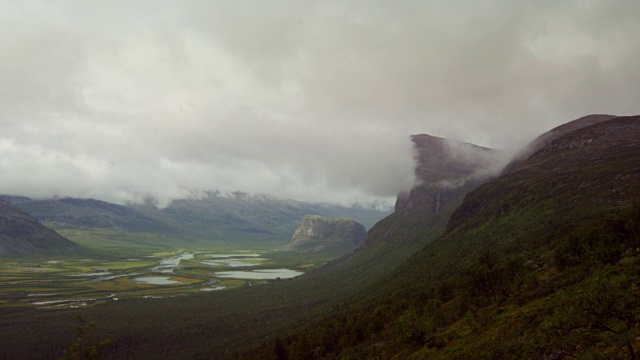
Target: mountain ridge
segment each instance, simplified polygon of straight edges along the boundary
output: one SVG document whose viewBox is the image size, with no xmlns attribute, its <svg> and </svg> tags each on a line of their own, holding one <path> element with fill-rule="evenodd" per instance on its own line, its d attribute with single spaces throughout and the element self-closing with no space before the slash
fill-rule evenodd
<svg viewBox="0 0 640 360">
<path fill-rule="evenodd" d="M 46 227 L 28 214 L 7 202 L 0 199 L 0 256 L 15 255 L 24 255 L 48 253 L 71 253 L 78 250 L 79 246 L 52 230 Z"/>
<path fill-rule="evenodd" d="M 420 250 L 369 289 L 362 298 L 347 309 L 280 338 L 280 343 L 285 350 L 298 354 L 317 348 L 321 357 L 380 358 L 479 358 L 560 358 L 568 356 L 582 358 L 588 354 L 616 354 L 616 358 L 635 356 L 638 332 L 632 324 L 640 322 L 640 304 L 632 291 L 640 280 L 637 270 L 640 258 L 636 250 L 640 244 L 640 116 L 614 118 L 579 128 L 555 138 L 511 170 L 489 180 L 469 192 L 452 216 L 443 234 Z M 410 220 L 406 214 L 395 221 L 405 220 L 414 231 L 405 233 L 410 238 L 420 238 L 429 225 L 420 219 Z M 632 315 L 630 323 L 615 314 L 622 307 Z M 247 358 L 268 352 L 271 343 L 248 354 Z M 302 343 L 310 345 L 302 351 L 298 348 Z M 611 331 L 622 335 L 611 338 Z M 592 329 L 586 333 L 575 329 Z M 575 301 L 585 306 L 576 308 Z"/>
<path fill-rule="evenodd" d="M 619 116 L 604 114 L 590 114 L 560 125 L 540 135 L 533 140 L 510 160 L 503 172 L 507 172 L 511 170 L 513 166 L 517 166 L 518 162 L 528 159 L 532 155 L 556 139 L 564 135 L 579 129 L 593 125 L 610 120 Z"/>
<path fill-rule="evenodd" d="M 247 243 L 283 245 L 289 241 L 299 222 L 306 215 L 320 215 L 330 217 L 338 217 L 345 216 L 357 219 L 370 227 L 381 218 L 385 216 L 387 212 L 356 207 L 344 207 L 327 204 L 314 204 L 262 194 L 250 194 L 239 192 L 228 194 L 212 192 L 201 198 L 189 199 L 177 199 L 164 208 L 159 208 L 153 203 L 119 205 L 93 199 L 62 198 L 42 199 L 31 199 L 27 197 L 3 195 L 1 197 L 54 229 L 68 229 L 88 231 L 108 231 L 125 233 L 129 235 L 144 234 L 164 237 L 163 244 L 170 245 L 172 237 L 177 247 L 182 240 L 187 245 L 198 243 L 204 246 L 214 241 L 231 245 L 246 246 Z"/>
<path fill-rule="evenodd" d="M 640 116 L 613 119 L 562 135 L 519 163 L 512 170 L 477 182 L 467 181 L 461 194 L 443 203 L 437 212 L 433 197 L 410 211 L 396 211 L 373 226 L 362 245 L 355 251 L 297 279 L 213 294 L 201 294 L 187 298 L 127 301 L 78 311 L 83 315 L 91 315 L 117 335 L 110 357 L 148 358 L 152 355 L 199 358 L 357 358 L 438 359 L 581 358 L 630 358 L 639 347 L 640 285 L 640 204 L 634 203 L 640 196 Z M 48 314 L 38 313 L 39 324 L 47 324 Z M 626 324 L 623 315 L 632 318 Z"/>
</svg>

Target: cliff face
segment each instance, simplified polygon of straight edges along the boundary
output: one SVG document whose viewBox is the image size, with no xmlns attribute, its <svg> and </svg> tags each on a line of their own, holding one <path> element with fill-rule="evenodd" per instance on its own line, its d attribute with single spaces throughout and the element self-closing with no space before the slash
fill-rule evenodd
<svg viewBox="0 0 640 360">
<path fill-rule="evenodd" d="M 395 211 L 401 214 L 406 213 L 412 213 L 433 214 L 439 212 L 445 204 L 461 196 L 472 187 L 501 169 L 507 162 L 503 155 L 500 151 L 471 144 L 428 135 L 423 134 L 411 136 L 414 145 L 416 164 L 415 174 L 418 182 L 408 193 L 402 193 L 398 195 L 395 207 Z M 595 114 L 586 116 L 559 126 L 541 135 L 519 154 L 514 157 L 501 173 L 506 173 L 516 170 L 524 160 L 551 144 L 564 135 L 583 128 L 609 121 L 616 116 L 603 114 Z M 567 146 L 584 146 L 589 144 L 589 138 L 576 140 Z"/>
<path fill-rule="evenodd" d="M 459 197 L 468 182 L 485 177 L 498 169 L 503 160 L 503 156 L 500 151 L 471 144 L 423 134 L 412 136 L 415 151 L 416 165 L 415 175 L 419 182 L 409 193 L 402 193 L 398 195 L 394 211 L 401 213 L 413 212 L 432 213 L 437 213 L 451 200 Z"/>
<path fill-rule="evenodd" d="M 310 252 L 323 250 L 331 248 L 341 248 L 351 250 L 355 249 L 361 244 L 365 237 L 366 233 L 364 226 L 350 219 L 344 218 L 328 218 L 315 215 L 308 215 L 302 219 L 292 238 L 291 242 L 286 249 L 296 251 Z"/>
<path fill-rule="evenodd" d="M 467 187 L 465 181 L 455 185 L 437 184 L 423 184 L 415 186 L 408 194 L 399 194 L 396 201 L 395 207 L 395 211 L 399 213 L 425 213 L 434 214 L 440 212 L 444 206 L 467 191 Z"/>
</svg>

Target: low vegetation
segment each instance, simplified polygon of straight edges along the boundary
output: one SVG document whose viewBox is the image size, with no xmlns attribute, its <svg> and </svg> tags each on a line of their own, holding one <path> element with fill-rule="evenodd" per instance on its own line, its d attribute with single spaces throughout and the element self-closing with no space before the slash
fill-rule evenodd
<svg viewBox="0 0 640 360">
<path fill-rule="evenodd" d="M 391 282 L 372 299 L 362 299 L 338 315 L 325 318 L 308 327 L 280 335 L 276 340 L 251 353 L 247 358 L 279 358 L 302 359 L 315 352 L 326 358 L 419 359 L 432 357 L 443 358 L 503 359 L 523 358 L 633 358 L 638 347 L 640 316 L 640 204 L 611 213 L 606 219 L 577 227 L 575 232 L 549 242 L 544 253 L 533 252 L 529 245 L 523 245 L 519 251 L 488 247 L 476 254 L 470 254 L 468 264 L 455 271 L 434 272 L 425 267 L 424 258 L 433 258 L 436 244 L 417 254 L 398 273 L 406 274 L 401 282 Z M 576 255 L 584 256 L 584 262 L 575 261 Z M 567 251 L 567 244 L 574 244 L 571 251 Z"/>
<path fill-rule="evenodd" d="M 153 286 L 139 285 L 133 292 L 149 295 L 105 301 L 97 306 L 55 310 L 38 309 L 5 297 L 0 305 L 0 347 L 7 358 L 45 359 L 60 356 L 77 342 L 77 315 L 92 324 L 91 337 L 105 359 L 133 358 L 364 359 L 566 359 L 635 359 L 640 346 L 640 140 L 640 119 L 619 118 L 563 135 L 495 179 L 463 189 L 442 208 L 394 213 L 372 228 L 362 246 L 350 255 L 330 261 L 334 253 L 268 253 L 264 268 L 289 267 L 308 272 L 298 278 L 270 282 L 267 287 L 225 279 L 233 290 L 209 292 L 194 291 L 208 276 L 197 253 L 169 277 L 186 285 L 162 287 L 164 299 L 152 297 Z M 42 286 L 41 291 L 58 291 L 54 287 L 39 282 L 46 274 L 23 281 L 26 269 L 51 273 L 51 278 L 108 266 L 113 271 L 134 272 L 151 266 L 138 250 L 129 267 L 116 260 L 115 240 L 100 243 L 112 256 L 87 265 L 80 257 L 66 264 L 21 263 L 7 266 L 3 286 Z M 63 285 L 77 290 L 78 296 L 91 292 L 71 281 Z M 129 287 L 126 281 L 115 281 L 112 286 Z M 83 349 L 93 349 L 91 342 L 82 342 Z M 154 254 L 163 258 L 173 254 Z"/>
<path fill-rule="evenodd" d="M 48 310 L 35 308 L 32 304 L 6 304 L 0 307 L 0 339 L 7 339 L 0 346 L 8 358 L 19 358 L 27 355 L 34 359 L 47 359 L 68 349 L 74 338 L 78 314 L 89 322 L 95 322 L 94 338 L 99 339 L 111 339 L 112 343 L 104 348 L 103 357 L 112 359 L 162 357 L 176 358 L 203 357 L 237 357 L 242 349 L 257 345 L 273 336 L 274 331 L 297 326 L 303 323 L 343 309 L 363 290 L 393 269 L 442 232 L 452 207 L 428 222 L 434 226 L 424 232 L 423 240 L 414 242 L 397 241 L 378 244 L 367 251 L 337 260 L 335 253 L 327 252 L 306 253 L 286 252 L 270 252 L 260 256 L 269 260 L 259 265 L 263 268 L 284 267 L 303 271 L 309 274 L 295 279 L 269 282 L 267 286 L 256 286 L 260 282 L 249 283 L 243 280 L 227 279 L 215 284 L 235 289 L 224 291 L 203 292 L 199 290 L 204 284 L 154 287 L 130 283 L 126 278 L 112 282 L 112 286 L 130 287 L 131 292 L 111 288 L 99 289 L 106 296 L 117 291 L 118 301 L 106 299 L 99 304 L 73 309 Z M 200 272 L 198 254 L 194 259 L 183 261 L 174 276 L 185 276 L 193 278 L 210 275 L 210 271 Z M 384 220 L 371 231 L 381 237 L 391 229 L 401 237 L 406 231 L 404 220 L 390 218 Z M 121 264 L 114 258 L 105 258 L 102 263 L 73 269 L 77 271 Z M 142 257 L 142 248 L 136 246 L 129 251 Z M 170 257 L 172 252 L 152 253 L 160 258 Z M 38 347 L 31 347 L 33 337 L 42 340 Z M 240 249 L 226 249 L 226 252 L 237 253 Z M 319 267 L 330 261 L 326 267 Z"/>
<path fill-rule="evenodd" d="M 445 234 L 418 252 L 387 277 L 370 288 L 348 308 L 304 327 L 278 334 L 277 338 L 250 352 L 245 358 L 306 358 L 313 354 L 329 359 L 421 359 L 425 358 L 452 359 L 560 359 L 564 358 L 635 359 L 640 345 L 640 302 L 638 296 L 640 253 L 640 154 L 638 150 L 639 118 L 622 118 L 563 136 L 506 173 L 472 191 L 451 218 Z M 408 238 L 421 237 L 415 229 Z"/>
</svg>

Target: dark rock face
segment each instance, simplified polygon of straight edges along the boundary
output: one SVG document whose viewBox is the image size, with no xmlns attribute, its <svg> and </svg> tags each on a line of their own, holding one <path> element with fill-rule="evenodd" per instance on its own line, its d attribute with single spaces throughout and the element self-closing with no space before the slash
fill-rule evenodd
<svg viewBox="0 0 640 360">
<path fill-rule="evenodd" d="M 502 161 L 502 153 L 499 151 L 467 143 L 466 143 L 423 134 L 412 136 L 415 150 L 416 166 L 415 174 L 420 184 L 413 187 L 409 193 L 402 193 L 398 195 L 395 207 L 395 211 L 400 213 L 413 212 L 438 213 L 451 199 L 459 197 L 460 190 L 468 181 L 485 177 L 498 169 Z"/>
<path fill-rule="evenodd" d="M 4 201 L 0 200 L 0 255 L 23 254 L 71 251 L 79 247 L 76 244 L 63 237 L 53 230 L 46 227 L 29 215 L 8 203 Z"/>
<path fill-rule="evenodd" d="M 365 237 L 366 233 L 364 226 L 350 219 L 344 218 L 328 218 L 315 215 L 308 215 L 303 218 L 295 232 L 290 243 L 287 247 L 288 250 L 313 252 L 331 248 L 340 248 L 355 249 L 361 244 Z"/>
<path fill-rule="evenodd" d="M 417 178 L 423 183 L 459 182 L 476 173 L 489 168 L 494 165 L 501 152 L 496 150 L 467 143 L 423 134 L 411 136 L 414 147 L 417 166 L 415 172 Z"/>
<path fill-rule="evenodd" d="M 463 187 L 464 183 L 454 186 L 447 186 L 435 184 L 428 184 L 416 186 L 411 190 L 409 194 L 400 194 L 396 200 L 395 211 L 402 213 L 420 212 L 427 213 L 437 213 L 443 209 L 444 205 L 449 203 L 452 199 L 456 198 L 460 195 L 460 191 Z"/>
<path fill-rule="evenodd" d="M 408 193 L 399 194 L 396 202 L 395 211 L 400 213 L 409 212 L 436 213 L 450 200 L 458 197 L 463 186 L 469 182 L 479 182 L 500 169 L 506 162 L 500 151 L 469 144 L 423 134 L 412 136 L 416 153 L 416 169 L 415 173 L 419 183 Z M 560 138 L 575 131 L 608 121 L 616 117 L 612 115 L 600 114 L 586 116 L 559 126 L 543 134 L 537 138 L 525 149 L 513 158 L 501 173 L 506 173 L 516 170 L 528 158 L 540 151 L 549 151 L 549 145 L 557 143 Z M 556 146 L 574 147 L 590 145 L 594 140 L 588 137 L 582 137 L 571 142 L 554 145 Z"/>
</svg>

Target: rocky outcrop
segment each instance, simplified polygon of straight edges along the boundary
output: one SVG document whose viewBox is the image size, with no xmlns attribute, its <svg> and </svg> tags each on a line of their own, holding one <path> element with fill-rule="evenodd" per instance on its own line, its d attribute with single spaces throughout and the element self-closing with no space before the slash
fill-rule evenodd
<svg viewBox="0 0 640 360">
<path fill-rule="evenodd" d="M 292 238 L 291 242 L 285 249 L 292 251 L 311 252 L 329 249 L 345 249 L 352 250 L 356 248 L 361 244 L 365 237 L 366 233 L 364 226 L 351 219 L 345 218 L 330 218 L 314 215 L 307 215 L 301 221 Z"/>
<path fill-rule="evenodd" d="M 451 199 L 459 197 L 459 191 L 468 181 L 485 177 L 498 170 L 503 161 L 503 155 L 500 151 L 471 144 L 428 135 L 423 134 L 410 137 L 414 144 L 416 163 L 415 173 L 418 184 L 412 188 L 410 192 L 398 194 L 395 211 L 401 213 L 412 212 L 438 213 Z"/>
</svg>

